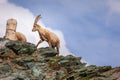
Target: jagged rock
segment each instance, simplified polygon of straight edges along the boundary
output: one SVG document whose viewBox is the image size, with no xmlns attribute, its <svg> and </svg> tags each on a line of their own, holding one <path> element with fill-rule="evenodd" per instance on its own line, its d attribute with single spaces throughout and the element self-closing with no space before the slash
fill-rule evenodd
<svg viewBox="0 0 120 80">
<path fill-rule="evenodd" d="M 56 80 L 62 80 L 66 77 L 66 73 L 62 70 L 58 70 L 60 71 L 56 71 Z"/>
<path fill-rule="evenodd" d="M 7 47 L 5 45 L 8 41 L 9 43 L 9 40 L 2 38 L 0 38 L 0 49 L 3 49 Z"/>
<path fill-rule="evenodd" d="M 57 51 L 49 47 L 43 48 L 39 48 L 37 51 L 35 45 L 31 43 L 18 41 L 12 41 L 1 38 L 0 39 L 0 80 L 120 80 L 120 76 L 119 78 L 120 72 L 120 68 L 113 68 L 110 66 L 96 66 L 94 65 L 86 66 L 86 63 L 81 62 L 81 57 L 76 57 L 71 55 L 63 56 L 55 56 L 58 54 Z"/>
<path fill-rule="evenodd" d="M 40 48 L 38 49 L 38 53 L 45 57 L 52 57 L 57 55 L 58 53 L 55 49 L 48 47 L 44 48 Z"/>
<path fill-rule="evenodd" d="M 11 75 L 13 77 L 15 78 L 12 80 L 25 80 L 26 78 L 26 73 L 21 71 L 17 72 L 16 72 Z"/>
<path fill-rule="evenodd" d="M 11 68 L 11 66 L 7 63 L 6 63 L 0 66 L 0 74 L 3 73 L 4 74 L 10 72 Z"/>
<path fill-rule="evenodd" d="M 9 42 L 9 40 L 2 38 L 0 38 L 0 57 L 2 58 L 9 57 L 13 57 L 14 53 L 12 56 L 11 53 L 13 53 L 12 50 L 11 50 L 4 45 L 8 42 Z"/>
<path fill-rule="evenodd" d="M 12 41 L 7 39 L 1 38 L 0 39 L 0 55 L 5 55 L 3 54 L 7 55 L 6 54 L 11 52 L 12 51 L 16 54 L 30 54 L 34 53 L 34 52 L 36 49 L 35 45 L 31 43 L 19 41 Z"/>
<path fill-rule="evenodd" d="M 36 49 L 35 45 L 31 43 L 19 41 L 9 41 L 11 42 L 7 42 L 5 46 L 13 51 L 17 54 L 30 54 L 34 53 L 34 52 Z"/>
<path fill-rule="evenodd" d="M 0 63 L 4 62 L 2 61 L 4 60 L 0 59 Z"/>
<path fill-rule="evenodd" d="M 75 70 L 75 69 L 79 69 L 83 67 L 85 67 L 86 63 L 84 63 L 80 62 L 81 58 L 82 57 L 75 57 L 71 55 L 69 55 L 67 56 L 62 58 L 59 62 L 61 66 L 66 68 L 68 72 L 69 73 Z"/>
<path fill-rule="evenodd" d="M 110 66 L 102 66 L 98 67 L 94 65 L 91 65 L 77 70 L 75 70 L 76 74 L 74 75 L 78 77 L 79 75 L 79 78 L 91 78 L 95 76 L 100 76 L 101 74 L 101 73 L 111 70 L 113 68 Z"/>
<path fill-rule="evenodd" d="M 35 60 L 31 57 L 27 58 L 19 58 L 13 61 L 14 63 L 20 66 L 27 68 L 29 68 L 30 63 L 28 62 L 33 62 Z M 28 60 L 27 61 L 27 59 L 28 59 Z M 31 65 L 32 67 L 32 64 Z"/>
<path fill-rule="evenodd" d="M 120 67 L 115 67 L 117 68 L 114 68 L 108 71 L 101 74 L 102 75 L 91 79 L 92 80 L 120 80 Z"/>
<path fill-rule="evenodd" d="M 39 69 L 39 65 L 34 65 L 31 69 L 31 74 L 36 77 L 40 77 L 38 76 L 43 77 L 40 79 L 44 79 L 44 77 L 43 72 L 42 74 L 40 70 L 42 69 Z"/>
<path fill-rule="evenodd" d="M 17 55 L 11 50 L 7 48 L 6 49 L 4 48 L 5 49 L 0 49 L 0 58 L 5 59 L 3 60 L 13 59 L 17 57 Z"/>
</svg>

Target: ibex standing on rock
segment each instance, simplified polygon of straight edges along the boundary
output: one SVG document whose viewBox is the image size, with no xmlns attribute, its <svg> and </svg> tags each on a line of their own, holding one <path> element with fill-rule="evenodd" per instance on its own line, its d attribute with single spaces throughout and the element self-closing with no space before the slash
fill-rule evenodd
<svg viewBox="0 0 120 80">
<path fill-rule="evenodd" d="M 32 31 L 34 31 L 32 32 L 38 31 L 39 35 L 41 40 L 37 43 L 36 47 L 41 43 L 44 41 L 48 42 L 49 46 L 53 48 L 54 50 L 56 48 L 58 52 L 58 56 L 59 55 L 60 41 L 56 34 L 55 34 L 52 32 L 51 32 L 48 30 L 37 24 L 38 21 L 41 17 L 41 15 L 38 15 L 35 20 L 34 23 Z"/>
<path fill-rule="evenodd" d="M 25 36 L 21 33 L 20 32 L 16 32 L 17 22 L 15 19 L 8 19 L 7 22 L 6 27 L 6 31 L 5 38 L 16 41 L 16 40 L 25 41 L 26 42 L 27 41 Z"/>
</svg>

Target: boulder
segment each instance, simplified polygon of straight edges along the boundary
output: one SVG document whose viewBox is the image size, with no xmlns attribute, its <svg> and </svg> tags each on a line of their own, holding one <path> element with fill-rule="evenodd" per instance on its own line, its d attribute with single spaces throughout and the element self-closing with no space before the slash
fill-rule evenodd
<svg viewBox="0 0 120 80">
<path fill-rule="evenodd" d="M 86 63 L 83 63 L 79 60 L 81 60 L 81 57 L 75 57 L 71 55 L 66 55 L 68 56 L 63 57 L 59 62 L 61 66 L 66 68 L 68 72 L 69 73 L 75 70 L 75 69 L 79 69 L 85 67 Z"/>
<path fill-rule="evenodd" d="M 102 75 L 91 79 L 92 80 L 120 80 L 120 67 L 115 67 L 117 68 L 114 68 L 101 74 Z"/>
<path fill-rule="evenodd" d="M 31 43 L 19 41 L 10 41 L 6 43 L 5 46 L 10 49 L 15 53 L 18 55 L 21 54 L 30 54 L 34 53 L 34 52 L 36 49 L 35 45 Z"/>
<path fill-rule="evenodd" d="M 44 47 L 46 48 L 40 48 L 39 47 L 38 52 L 41 56 L 48 57 L 52 57 L 57 55 L 58 53 L 55 49 L 48 47 Z"/>
</svg>

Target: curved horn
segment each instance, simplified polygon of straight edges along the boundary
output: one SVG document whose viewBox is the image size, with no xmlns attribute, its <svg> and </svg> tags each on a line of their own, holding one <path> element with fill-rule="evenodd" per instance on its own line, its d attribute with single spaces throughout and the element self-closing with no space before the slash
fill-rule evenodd
<svg viewBox="0 0 120 80">
<path fill-rule="evenodd" d="M 41 15 L 38 15 L 35 19 L 34 24 L 36 24 L 39 20 L 41 17 Z"/>
</svg>

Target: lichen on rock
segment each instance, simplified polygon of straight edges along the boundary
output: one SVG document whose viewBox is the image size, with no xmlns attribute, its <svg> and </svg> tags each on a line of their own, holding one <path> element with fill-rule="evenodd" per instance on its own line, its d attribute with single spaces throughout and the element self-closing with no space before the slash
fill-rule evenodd
<svg viewBox="0 0 120 80">
<path fill-rule="evenodd" d="M 34 44 L 26 42 L 18 41 L 13 41 L 1 38 L 0 39 L 0 80 L 114 80 L 112 79 L 119 80 L 120 78 L 120 77 L 118 77 L 120 74 L 120 69 L 118 66 L 117 68 L 113 68 L 110 66 L 100 66 L 92 65 L 86 66 L 86 63 L 81 62 L 81 58 L 83 57 L 76 57 L 72 55 L 62 56 L 55 56 L 58 54 L 57 51 L 49 47 L 38 48 L 38 49 L 36 48 Z"/>
</svg>

